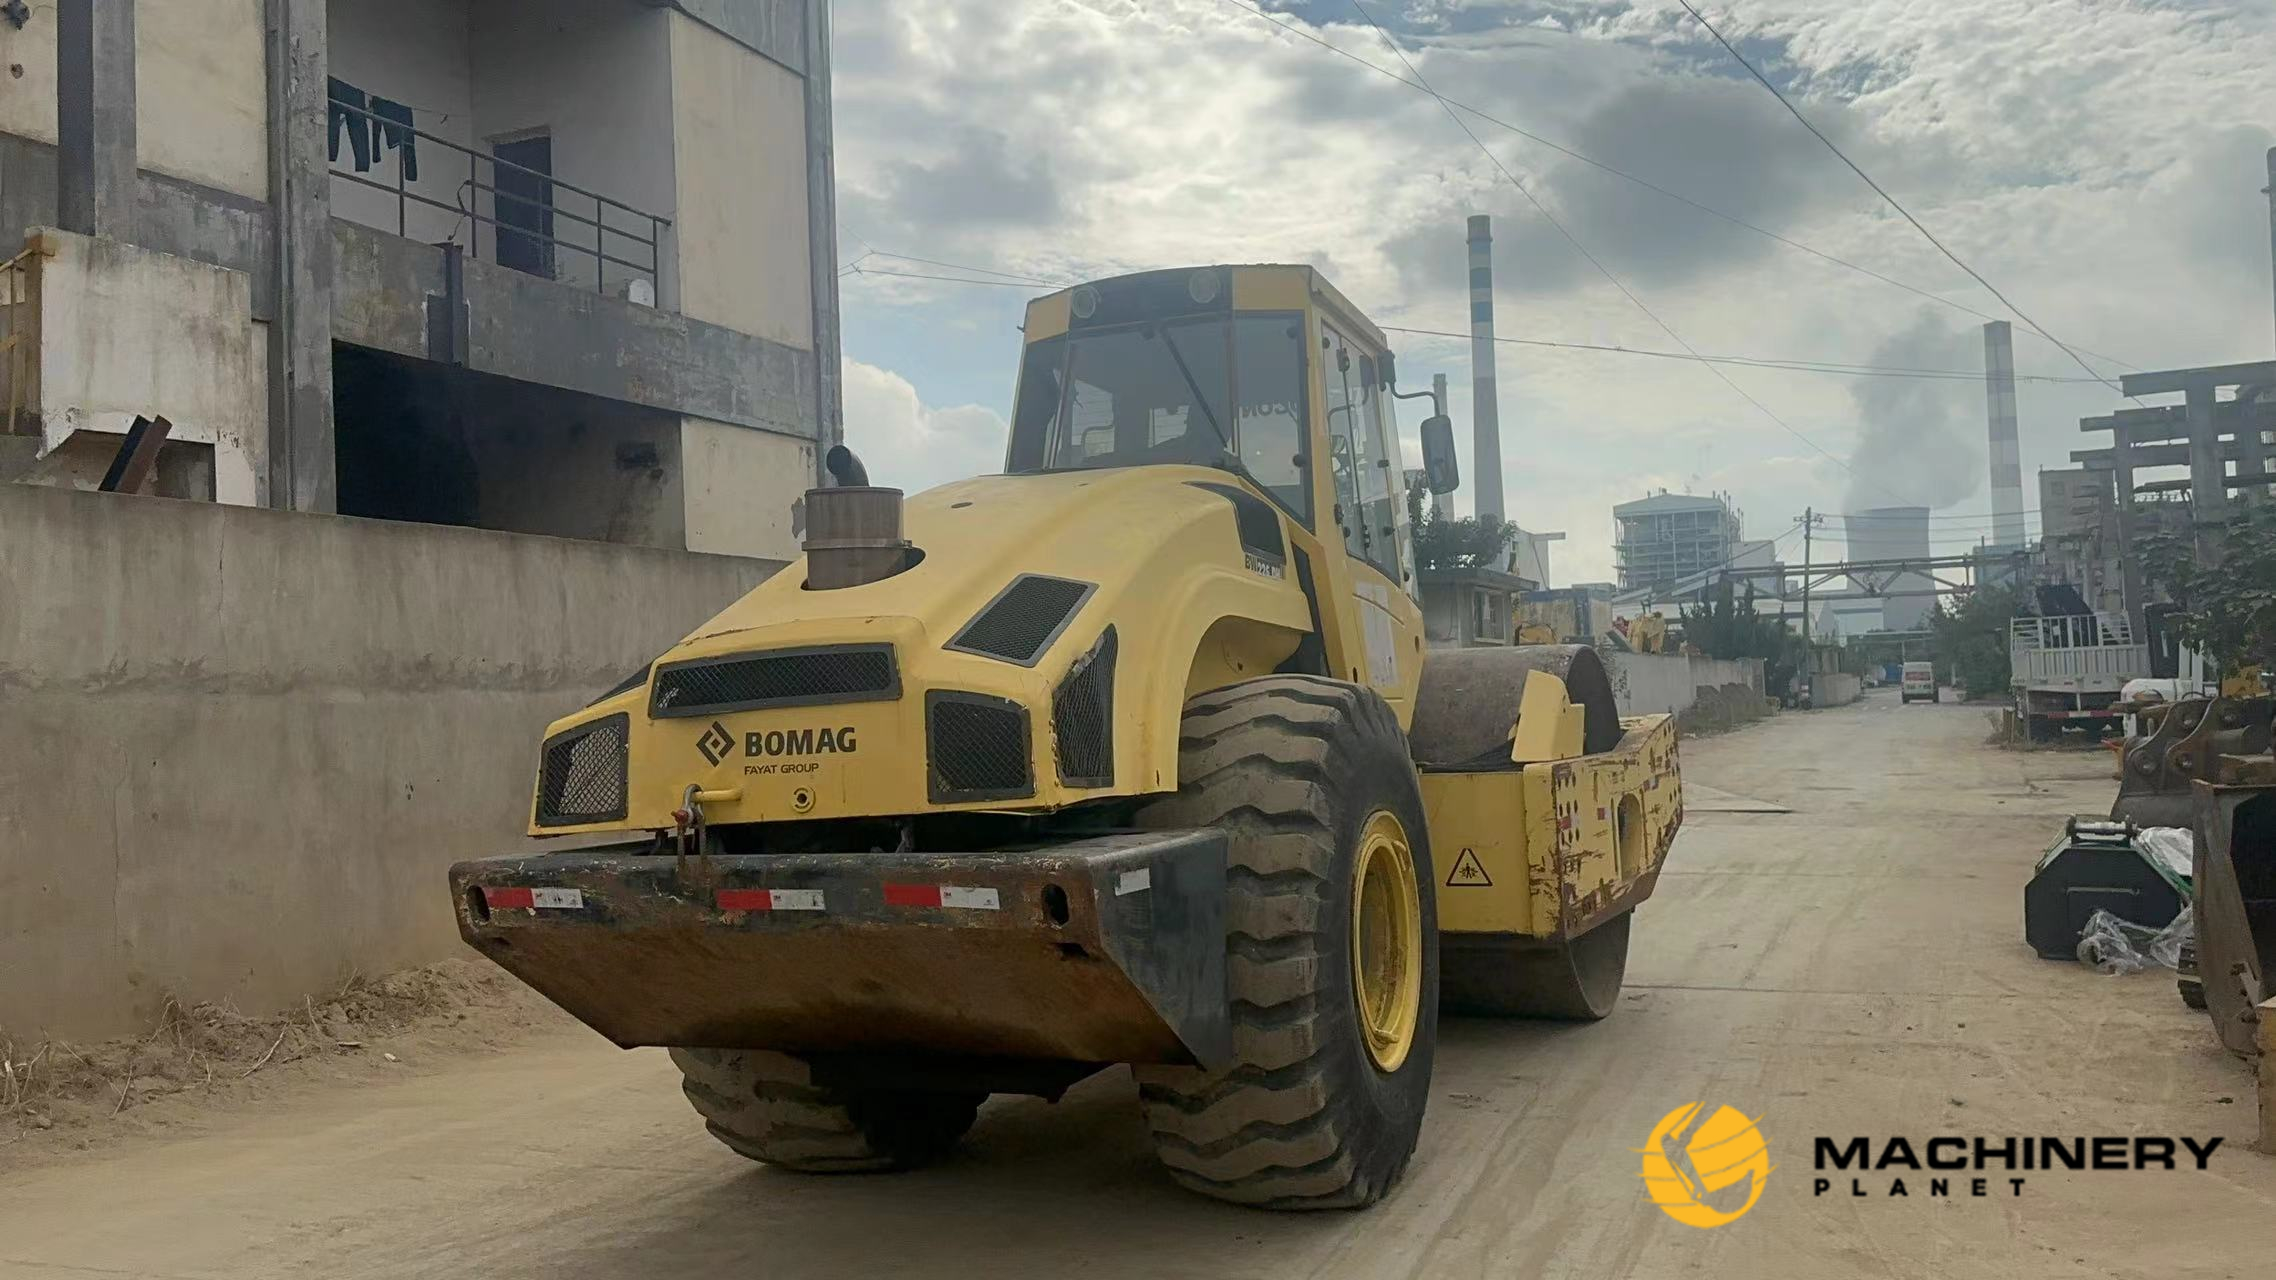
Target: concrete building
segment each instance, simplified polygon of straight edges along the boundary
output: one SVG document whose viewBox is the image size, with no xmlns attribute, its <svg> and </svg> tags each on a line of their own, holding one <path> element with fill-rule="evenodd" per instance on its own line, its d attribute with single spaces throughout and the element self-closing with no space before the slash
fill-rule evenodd
<svg viewBox="0 0 2276 1280">
<path fill-rule="evenodd" d="M 1514 644 L 1518 601 L 1536 585 L 1529 580 L 1491 567 L 1424 569 L 1419 574 L 1426 643 L 1433 647 L 1464 647 Z"/>
<path fill-rule="evenodd" d="M 2237 503 L 2264 501 L 2276 476 L 2267 465 L 2276 452 L 2276 361 L 2123 374 L 2120 379 L 2121 392 L 2132 399 L 2180 394 L 2184 403 L 2130 408 L 2079 421 L 2082 433 L 2110 435 L 2109 447 L 2073 451 L 2071 460 L 2111 475 L 2118 546 L 2131 546 L 2145 530 L 2143 521 L 2167 512 L 2159 503 L 2178 500 L 2194 526 L 2199 554 L 2210 558 L 2217 546 L 2217 531 Z M 2127 612 L 2139 623 L 2141 606 L 2151 599 L 2134 557 L 2124 557 L 2123 595 Z"/>
<path fill-rule="evenodd" d="M 92 488 L 137 414 L 170 419 L 154 490 L 233 504 L 430 522 L 780 559 L 796 553 L 796 502 L 840 425 L 826 3 L 818 0 L 75 0 L 0 19 L 0 167 L 0 335 L 4 335 L 0 478 Z"/>
<path fill-rule="evenodd" d="M 1892 507 L 1867 510 L 1844 516 L 1848 560 L 1925 561 L 1930 557 L 1930 510 L 1924 507 Z M 1870 574 L 1872 592 L 1881 598 L 1881 630 L 1908 631 L 1920 629 L 1933 606 L 1935 583 L 1924 570 L 1894 569 Z"/>
<path fill-rule="evenodd" d="M 1659 587 L 1728 563 L 1742 540 L 1742 517 L 1724 494 L 1700 496 L 1662 492 L 1613 507 L 1616 535 L 1615 556 L 1619 585 L 1624 589 Z"/>
<path fill-rule="evenodd" d="M 2094 611 L 2117 613 L 2127 610 L 2127 559 L 2115 501 L 2115 473 L 2105 466 L 2088 466 L 2063 470 L 2046 469 L 2038 473 L 2042 538 L 2030 565 L 2033 585 L 2065 584 L 2075 588 Z M 2129 519 L 2137 538 L 2159 531 L 2185 534 L 2189 527 L 2189 509 L 2185 492 L 2154 491 L 2136 496 Z M 2163 596 L 2152 584 L 2143 584 L 2144 603 L 2154 603 Z"/>
</svg>

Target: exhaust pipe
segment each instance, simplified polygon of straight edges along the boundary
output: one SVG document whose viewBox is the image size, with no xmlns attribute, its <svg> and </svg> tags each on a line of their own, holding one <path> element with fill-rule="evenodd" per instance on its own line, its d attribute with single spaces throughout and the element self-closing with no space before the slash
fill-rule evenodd
<svg viewBox="0 0 2276 1280">
<path fill-rule="evenodd" d="M 865 466 L 849 448 L 834 444 L 825 456 L 825 466 L 835 483 L 832 487 L 809 489 L 805 496 L 807 530 L 802 547 L 808 559 L 806 589 L 829 590 L 862 585 L 894 576 L 916 563 L 922 555 L 903 538 L 901 489 L 870 486 Z"/>
</svg>

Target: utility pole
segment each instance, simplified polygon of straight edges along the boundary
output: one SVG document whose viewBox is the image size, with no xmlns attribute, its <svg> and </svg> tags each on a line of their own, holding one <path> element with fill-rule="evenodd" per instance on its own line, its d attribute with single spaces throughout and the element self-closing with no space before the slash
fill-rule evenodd
<svg viewBox="0 0 2276 1280">
<path fill-rule="evenodd" d="M 1811 574 L 1812 538 L 1815 525 L 1823 518 L 1814 512 L 1814 508 L 1806 508 L 1802 516 L 1798 518 L 1804 529 L 1805 539 L 1805 550 L 1803 568 L 1802 601 L 1802 637 L 1807 651 L 1810 640 L 1811 622 L 1809 607 L 1811 584 Z"/>
<path fill-rule="evenodd" d="M 1811 642 L 1811 622 L 1810 607 L 1812 543 L 1815 526 L 1824 518 L 1807 506 L 1799 520 L 1804 530 L 1805 540 L 1802 593 L 1802 637 L 1804 644 L 1804 667 L 1802 673 L 1805 691 L 1814 692 L 1815 657 Z"/>
</svg>

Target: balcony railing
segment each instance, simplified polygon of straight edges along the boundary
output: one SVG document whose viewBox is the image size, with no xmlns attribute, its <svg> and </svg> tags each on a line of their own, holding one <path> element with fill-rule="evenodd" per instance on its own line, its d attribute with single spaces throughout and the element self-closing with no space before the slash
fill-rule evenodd
<svg viewBox="0 0 2276 1280">
<path fill-rule="evenodd" d="M 609 293 L 610 265 L 619 267 L 618 282 L 644 277 L 653 289 L 661 279 L 661 246 L 672 219 L 559 179 L 547 172 L 484 153 L 349 102 L 332 99 L 329 112 L 348 117 L 351 127 L 364 129 L 373 142 L 365 163 L 377 162 L 381 137 L 397 148 L 394 182 L 381 181 L 353 169 L 345 152 L 331 164 L 332 176 L 395 197 L 396 234 L 408 236 L 412 206 L 424 206 L 456 217 L 470 232 L 469 256 L 483 260 L 483 226 L 492 228 L 488 260 L 558 280 L 557 253 L 564 252 L 593 260 L 591 284 L 598 292 Z M 447 201 L 415 188 L 404 163 L 402 140 L 415 140 L 419 162 L 442 153 L 464 158 L 466 174 Z M 500 176 L 536 195 L 500 188 Z M 590 217 L 563 203 L 563 194 L 578 208 L 590 201 Z M 575 228 L 566 236 L 555 230 L 564 220 Z M 459 231 L 455 225 L 447 239 L 456 240 Z"/>
</svg>

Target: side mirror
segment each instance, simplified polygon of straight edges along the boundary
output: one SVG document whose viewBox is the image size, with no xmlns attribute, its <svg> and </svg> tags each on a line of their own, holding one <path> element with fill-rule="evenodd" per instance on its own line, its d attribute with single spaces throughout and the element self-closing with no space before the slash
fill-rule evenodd
<svg viewBox="0 0 2276 1280">
<path fill-rule="evenodd" d="M 1451 420 L 1443 415 L 1435 415 L 1423 421 L 1420 429 L 1426 488 L 1433 494 L 1442 496 L 1454 492 L 1460 485 L 1459 467 L 1455 452 Z"/>
<path fill-rule="evenodd" d="M 1377 365 L 1382 386 L 1389 388 L 1395 387 L 1397 379 L 1396 372 L 1396 359 L 1393 353 L 1386 351 L 1379 355 Z"/>
</svg>

